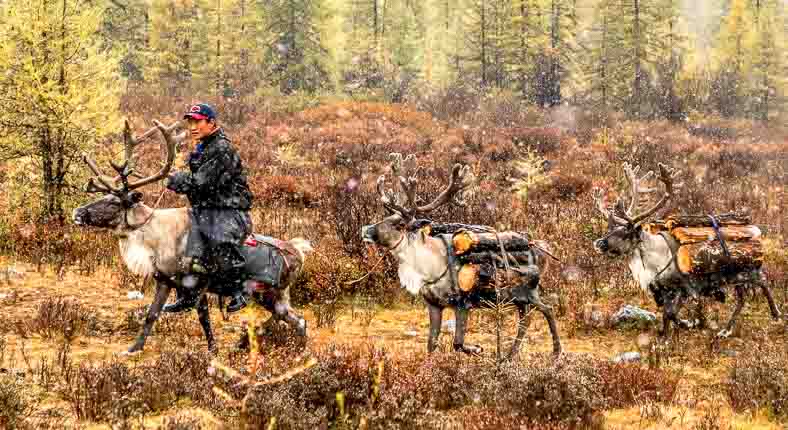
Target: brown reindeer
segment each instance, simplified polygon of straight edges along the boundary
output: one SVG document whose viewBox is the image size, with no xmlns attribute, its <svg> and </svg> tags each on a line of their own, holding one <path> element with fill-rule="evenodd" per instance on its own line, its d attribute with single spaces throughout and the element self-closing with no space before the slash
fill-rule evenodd
<svg viewBox="0 0 788 430">
<path fill-rule="evenodd" d="M 153 325 L 159 316 L 172 288 L 178 289 L 186 282 L 196 282 L 194 277 L 180 272 L 180 259 L 184 257 L 191 224 L 190 210 L 186 208 L 154 209 L 142 203 L 142 193 L 137 190 L 143 186 L 154 183 L 166 177 L 171 169 L 176 153 L 176 144 L 185 134 L 177 137 L 172 135 L 177 123 L 167 127 L 155 120 L 156 127 L 137 138 L 133 138 L 127 121 L 124 135 L 126 160 L 120 165 L 110 162 L 118 176 L 114 179 L 102 174 L 95 162 L 84 153 L 83 159 L 96 176 L 88 182 L 84 191 L 103 194 L 101 198 L 74 210 L 73 217 L 74 224 L 112 230 L 118 238 L 121 256 L 128 269 L 135 274 L 153 277 L 156 281 L 155 297 L 148 310 L 142 330 L 128 352 L 141 351 Z M 245 245 L 247 267 L 245 279 L 246 287 L 254 290 L 253 296 L 256 301 L 272 313 L 272 318 L 286 321 L 301 337 L 306 335 L 305 319 L 295 313 L 290 305 L 289 288 L 302 268 L 305 256 L 312 248 L 306 240 L 300 238 L 284 241 L 255 234 Z M 155 174 L 132 181 L 128 179 L 134 176 L 132 155 L 135 147 L 156 131 L 160 131 L 166 144 L 167 152 L 165 165 Z M 215 351 L 216 347 L 210 324 L 207 298 L 204 293 L 197 306 L 197 313 L 211 351 Z M 224 295 L 228 288 L 218 280 L 209 278 L 207 292 Z"/>
<path fill-rule="evenodd" d="M 547 255 L 539 248 L 546 249 L 548 245 L 542 241 L 535 241 L 540 247 L 533 246 L 528 250 L 530 262 L 517 268 L 512 284 L 500 289 L 500 296 L 493 288 L 475 288 L 469 292 L 462 291 L 455 280 L 460 264 L 452 255 L 443 239 L 429 234 L 422 228 L 428 221 L 418 218 L 450 202 L 455 196 L 459 196 L 469 184 L 469 167 L 456 164 L 451 171 L 449 183 L 441 193 L 429 204 L 422 206 L 416 205 L 415 186 L 415 158 L 412 154 L 403 160 L 401 154 L 392 154 L 394 161 L 391 167 L 401 186 L 407 201 L 404 205 L 397 202 L 392 192 L 384 190 L 385 176 L 381 176 L 377 183 L 381 201 L 390 215 L 379 222 L 362 227 L 361 235 L 364 241 L 384 247 L 398 259 L 398 273 L 401 286 L 413 295 L 423 297 L 427 304 L 430 322 L 428 345 L 429 353 L 435 350 L 440 332 L 443 309 L 453 308 L 455 316 L 455 335 L 453 345 L 455 350 L 467 353 L 480 353 L 481 347 L 474 345 L 466 345 L 464 341 L 467 317 L 470 309 L 486 306 L 491 303 L 511 301 L 520 314 L 517 335 L 507 358 L 511 358 L 518 352 L 526 330 L 526 305 L 534 305 L 547 320 L 553 341 L 553 352 L 560 355 L 561 347 L 555 320 L 550 307 L 541 301 L 538 290 L 540 275 L 545 268 Z"/>
</svg>

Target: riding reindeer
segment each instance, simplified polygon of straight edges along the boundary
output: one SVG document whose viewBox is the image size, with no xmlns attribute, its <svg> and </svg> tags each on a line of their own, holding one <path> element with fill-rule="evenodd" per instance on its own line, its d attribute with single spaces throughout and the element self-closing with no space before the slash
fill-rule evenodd
<svg viewBox="0 0 788 430">
<path fill-rule="evenodd" d="M 88 182 L 84 191 L 104 194 L 101 198 L 74 210 L 73 219 L 75 224 L 112 230 L 118 238 L 121 256 L 130 271 L 139 275 L 152 276 L 156 281 L 155 297 L 148 311 L 142 330 L 128 352 L 141 351 L 153 325 L 159 316 L 172 288 L 178 289 L 192 278 L 179 272 L 179 261 L 184 256 L 192 220 L 189 208 L 154 209 L 142 203 L 142 193 L 136 189 L 166 178 L 175 158 L 177 141 L 183 137 L 172 135 L 177 122 L 168 128 L 154 120 L 156 126 L 138 138 L 132 138 L 127 121 L 124 133 L 126 161 L 120 165 L 109 162 L 118 175 L 115 179 L 103 175 L 93 160 L 83 153 L 83 159 L 96 176 Z M 272 318 L 286 321 L 301 337 L 306 335 L 306 321 L 294 312 L 289 301 L 289 288 L 302 268 L 305 256 L 312 248 L 306 240 L 299 238 L 285 241 L 253 234 L 243 247 L 246 254 L 247 268 L 246 286 L 254 290 L 253 299 L 272 313 Z M 133 151 L 144 139 L 154 134 L 157 129 L 161 132 L 167 147 L 166 164 L 155 174 L 130 183 L 129 179 L 134 173 L 130 164 Z M 210 350 L 215 351 L 216 347 L 210 324 L 207 296 L 203 294 L 197 306 L 197 312 Z M 207 292 L 224 295 L 223 285 L 209 281 Z M 245 340 L 243 335 L 240 343 L 244 345 Z"/>
<path fill-rule="evenodd" d="M 534 305 L 544 316 L 548 322 L 553 341 L 553 352 L 560 355 L 561 347 L 554 317 L 550 308 L 540 300 L 538 290 L 540 275 L 546 264 L 546 255 L 536 247 L 528 249 L 530 264 L 518 268 L 517 283 L 500 289 L 484 288 L 475 288 L 473 294 L 462 291 L 455 281 L 460 265 L 442 238 L 430 235 L 423 228 L 429 221 L 417 218 L 435 210 L 461 194 L 470 183 L 468 174 L 469 167 L 455 164 L 450 174 L 449 185 L 429 204 L 418 207 L 415 202 L 415 156 L 409 155 L 404 161 L 410 174 L 402 174 L 402 154 L 390 154 L 394 159 L 391 167 L 401 186 L 407 199 L 406 205 L 400 204 L 391 190 L 384 190 L 385 175 L 378 177 L 377 186 L 381 201 L 390 215 L 375 224 L 362 226 L 361 236 L 364 241 L 383 247 L 397 258 L 399 266 L 398 273 L 401 286 L 414 296 L 422 296 L 427 304 L 430 322 L 428 342 L 428 352 L 436 349 L 442 321 L 442 315 L 445 308 L 452 308 L 455 316 L 454 350 L 466 353 L 480 353 L 483 349 L 476 345 L 466 345 L 464 341 L 467 317 L 470 309 L 484 306 L 489 303 L 511 301 L 519 313 L 518 331 L 507 360 L 518 352 L 527 327 L 525 323 L 527 305 Z M 500 297 L 496 297 L 496 290 L 500 291 Z M 459 204 L 465 204 L 457 198 Z"/>
<path fill-rule="evenodd" d="M 642 224 L 667 203 L 674 193 L 673 180 L 677 173 L 660 162 L 658 179 L 665 185 L 665 192 L 655 204 L 643 212 L 637 213 L 641 195 L 656 191 L 641 187 L 644 182 L 653 176 L 653 170 L 638 178 L 639 167 L 633 168 L 625 162 L 624 171 L 631 190 L 629 206 L 625 207 L 623 199 L 619 198 L 612 211 L 605 206 L 602 189 L 594 188 L 593 195 L 597 208 L 608 220 L 608 233 L 593 243 L 596 251 L 612 258 L 626 256 L 631 273 L 643 291 L 651 291 L 658 306 L 663 307 L 663 336 L 668 337 L 670 321 L 685 329 L 694 328 L 700 322 L 680 319 L 677 315 L 688 298 L 696 298 L 700 295 L 714 297 L 719 301 L 724 301 L 725 287 L 733 287 L 736 295 L 737 305 L 725 328 L 717 333 L 716 338 L 725 338 L 731 334 L 736 320 L 743 307 L 745 289 L 757 285 L 767 298 L 772 316 L 777 319 L 780 315 L 760 268 L 743 268 L 732 273 L 699 275 L 685 274 L 680 270 L 677 258 L 678 241 L 667 231 L 654 233 L 642 228 Z"/>
</svg>

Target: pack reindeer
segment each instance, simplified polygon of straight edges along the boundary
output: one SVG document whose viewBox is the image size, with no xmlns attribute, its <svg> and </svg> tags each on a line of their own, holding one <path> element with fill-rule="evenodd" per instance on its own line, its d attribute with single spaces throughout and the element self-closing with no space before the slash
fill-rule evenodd
<svg viewBox="0 0 788 430">
<path fill-rule="evenodd" d="M 430 353 L 436 349 L 441 328 L 443 311 L 447 308 L 453 309 L 455 318 L 454 350 L 466 353 L 482 353 L 482 348 L 477 345 L 466 345 L 464 339 L 469 310 L 493 303 L 511 301 L 519 312 L 517 336 L 506 359 L 511 358 L 518 352 L 526 330 L 526 306 L 533 305 L 542 313 L 548 322 L 553 341 L 553 351 L 557 356 L 561 350 L 555 319 L 550 308 L 540 300 L 538 289 L 540 274 L 546 266 L 546 254 L 535 247 L 530 248 L 530 263 L 519 272 L 527 274 L 518 278 L 517 284 L 500 289 L 500 297 L 496 297 L 496 289 L 478 289 L 474 295 L 463 291 L 457 286 L 456 278 L 459 264 L 441 238 L 428 234 L 422 227 L 430 221 L 419 218 L 448 203 L 453 199 L 460 204 L 463 191 L 470 185 L 469 167 L 455 164 L 450 173 L 449 183 L 431 203 L 419 207 L 416 203 L 415 157 L 411 154 L 403 161 L 402 155 L 394 153 L 391 167 L 407 200 L 403 205 L 392 191 L 384 189 L 385 175 L 380 176 L 377 182 L 377 189 L 382 203 L 389 215 L 381 221 L 362 227 L 361 236 L 364 241 L 382 247 L 395 256 L 398 262 L 398 275 L 401 286 L 413 295 L 423 297 L 427 305 L 430 323 L 427 348 Z M 408 172 L 403 172 L 403 163 Z"/>
<path fill-rule="evenodd" d="M 643 228 L 643 224 L 674 196 L 674 177 L 678 173 L 659 162 L 658 180 L 664 185 L 664 191 L 657 202 L 643 212 L 637 213 L 642 194 L 653 193 L 656 189 L 644 188 L 644 183 L 653 176 L 653 170 L 638 178 L 639 167 L 633 167 L 625 162 L 624 169 L 626 179 L 631 189 L 629 204 L 620 197 L 611 211 L 604 203 L 604 190 L 594 188 L 593 197 L 597 208 L 608 221 L 608 231 L 603 237 L 593 241 L 596 251 L 611 258 L 626 257 L 632 275 L 643 291 L 651 291 L 658 306 L 663 307 L 663 323 L 662 336 L 668 336 L 671 322 L 686 330 L 700 325 L 698 320 L 690 321 L 678 318 L 679 312 L 688 299 L 709 296 L 724 302 L 726 288 L 733 288 L 736 296 L 736 307 L 725 327 L 716 334 L 715 339 L 725 338 L 729 336 L 744 305 L 745 289 L 758 286 L 767 298 L 772 316 L 776 319 L 781 315 L 775 304 L 760 267 L 756 269 L 744 267 L 732 273 L 699 275 L 682 273 L 678 266 L 677 251 L 679 243 L 667 230 L 653 233 Z"/>
<path fill-rule="evenodd" d="M 165 178 L 171 169 L 176 153 L 176 144 L 186 135 L 172 136 L 177 123 L 167 127 L 154 120 L 156 126 L 137 138 L 132 137 L 128 122 L 125 126 L 124 141 L 126 160 L 120 165 L 109 162 L 118 175 L 114 179 L 104 175 L 93 160 L 83 153 L 83 160 L 96 176 L 88 182 L 84 191 L 102 194 L 101 198 L 73 210 L 73 220 L 76 225 L 109 229 L 117 236 L 121 256 L 128 269 L 137 275 L 152 276 L 156 283 L 155 297 L 149 308 L 141 331 L 127 352 L 132 353 L 143 349 L 153 325 L 159 316 L 171 290 L 182 288 L 184 283 L 194 279 L 179 272 L 180 260 L 185 254 L 191 222 L 190 208 L 153 209 L 142 202 L 143 194 L 137 189 Z M 277 246 L 278 253 L 270 247 L 248 242 L 244 248 L 247 255 L 247 286 L 262 287 L 257 279 L 265 278 L 271 285 L 267 288 L 254 289 L 253 299 L 272 313 L 272 318 L 286 321 L 301 337 L 306 335 L 306 321 L 294 312 L 289 303 L 289 288 L 302 268 L 305 256 L 312 248 L 306 240 L 299 238 L 286 241 L 254 235 L 259 241 Z M 157 173 L 134 181 L 128 180 L 135 176 L 131 162 L 134 149 L 159 129 L 166 144 L 167 152 L 165 164 Z M 207 296 L 203 294 L 197 306 L 198 317 L 206 338 L 209 350 L 216 351 L 216 346 L 210 324 Z M 206 292 L 223 295 L 223 285 L 210 283 Z M 280 278 L 272 280 L 268 269 L 274 265 L 282 270 L 275 272 Z M 242 335 L 241 344 L 248 340 Z M 263 277 L 257 275 L 265 272 Z"/>
</svg>

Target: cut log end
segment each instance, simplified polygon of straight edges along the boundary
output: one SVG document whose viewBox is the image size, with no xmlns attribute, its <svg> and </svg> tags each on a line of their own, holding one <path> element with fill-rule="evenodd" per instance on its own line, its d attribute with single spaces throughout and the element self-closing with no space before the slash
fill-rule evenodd
<svg viewBox="0 0 788 430">
<path fill-rule="evenodd" d="M 462 266 L 458 274 L 458 282 L 460 289 L 464 292 L 468 292 L 472 290 L 477 283 L 479 274 L 479 266 L 472 264 L 467 264 Z"/>
<path fill-rule="evenodd" d="M 454 235 L 453 240 L 454 251 L 456 255 L 460 255 L 464 254 L 470 250 L 476 242 L 474 233 L 465 231 Z"/>
</svg>

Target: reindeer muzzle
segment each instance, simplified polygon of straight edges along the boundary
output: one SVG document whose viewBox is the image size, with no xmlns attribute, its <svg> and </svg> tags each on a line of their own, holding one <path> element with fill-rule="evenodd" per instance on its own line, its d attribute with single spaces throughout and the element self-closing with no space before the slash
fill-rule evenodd
<svg viewBox="0 0 788 430">
<path fill-rule="evenodd" d="M 74 224 L 79 226 L 87 224 L 87 220 L 85 219 L 88 215 L 87 211 L 84 210 L 80 208 L 77 208 L 73 210 L 72 215 L 72 219 L 74 223 Z"/>
<path fill-rule="evenodd" d="M 594 242 L 594 246 L 595 250 L 599 253 L 604 253 L 609 251 L 609 245 L 607 241 L 607 239 L 599 239 L 595 241 Z"/>
<path fill-rule="evenodd" d="M 363 226 L 361 230 L 361 237 L 364 242 L 368 243 L 377 244 L 377 229 L 375 225 L 369 225 L 367 226 Z"/>
</svg>

